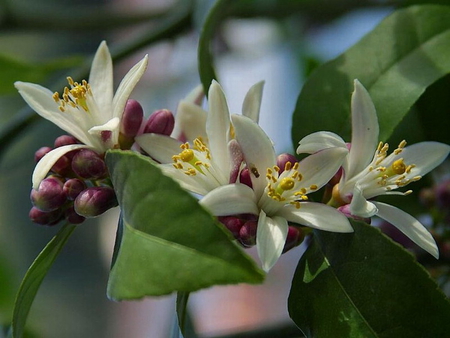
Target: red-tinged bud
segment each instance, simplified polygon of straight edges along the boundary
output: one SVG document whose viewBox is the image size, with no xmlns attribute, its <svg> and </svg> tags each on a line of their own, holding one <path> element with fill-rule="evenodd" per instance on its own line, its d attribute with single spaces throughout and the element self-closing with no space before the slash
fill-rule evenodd
<svg viewBox="0 0 450 338">
<path fill-rule="evenodd" d="M 244 184 L 251 188 L 252 188 L 251 174 L 249 169 L 248 168 L 244 168 L 240 173 L 239 179 L 240 183 Z"/>
<path fill-rule="evenodd" d="M 70 135 L 62 135 L 58 137 L 57 137 L 54 142 L 54 147 L 56 148 L 61 147 L 67 145 L 75 144 L 79 144 L 80 142 L 74 137 Z"/>
<path fill-rule="evenodd" d="M 304 238 L 304 233 L 301 228 L 294 226 L 289 226 L 286 241 L 283 249 L 283 253 L 285 253 L 295 247 L 299 245 L 303 242 Z"/>
<path fill-rule="evenodd" d="M 76 212 L 73 206 L 67 208 L 64 214 L 66 220 L 71 224 L 80 224 L 84 222 L 86 218 L 82 216 L 77 213 Z"/>
<path fill-rule="evenodd" d="M 68 200 L 75 200 L 78 195 L 84 190 L 87 188 L 85 182 L 79 179 L 75 178 L 71 179 L 69 179 L 64 183 L 63 188 L 64 193 L 65 193 Z"/>
<path fill-rule="evenodd" d="M 62 176 L 66 176 L 71 170 L 71 162 L 68 156 L 65 156 L 68 154 L 61 156 L 55 163 L 52 167 L 51 169 L 53 172 L 58 174 Z"/>
<path fill-rule="evenodd" d="M 241 228 L 239 232 L 239 240 L 243 246 L 248 247 L 254 246 L 256 244 L 257 222 L 255 221 L 247 221 Z"/>
<path fill-rule="evenodd" d="M 35 223 L 42 225 L 47 225 L 49 226 L 57 224 L 61 219 L 62 214 L 60 209 L 54 210 L 56 211 L 46 212 L 42 211 L 35 207 L 32 207 L 29 213 L 29 218 Z"/>
<path fill-rule="evenodd" d="M 53 211 L 61 207 L 66 201 L 66 196 L 63 190 L 63 185 L 61 181 L 56 178 L 50 177 L 43 180 L 40 184 L 38 190 L 32 189 L 30 196 L 31 201 L 35 207 L 42 211 L 47 212 Z"/>
<path fill-rule="evenodd" d="M 144 133 L 154 133 L 162 135 L 166 135 L 168 136 L 172 133 L 174 126 L 175 121 L 173 115 L 171 111 L 166 109 L 162 109 L 154 112 L 149 118 L 144 128 Z"/>
<path fill-rule="evenodd" d="M 133 99 L 129 99 L 126 104 L 123 115 L 122 116 L 120 128 L 120 132 L 124 137 L 133 139 L 137 134 L 141 126 L 144 116 L 143 109 L 139 102 Z"/>
<path fill-rule="evenodd" d="M 238 240 L 241 227 L 244 225 L 245 221 L 235 216 L 221 216 L 217 218 L 221 223 L 225 225 L 225 226 L 233 235 Z"/>
<path fill-rule="evenodd" d="M 347 205 L 343 205 L 337 208 L 337 210 L 344 214 L 346 217 L 354 219 L 358 221 L 362 221 L 368 224 L 372 223 L 371 222 L 371 219 L 358 216 L 351 214 L 350 209 L 350 204 L 345 204 Z"/>
<path fill-rule="evenodd" d="M 438 207 L 444 210 L 448 210 L 450 207 L 450 179 L 442 182 L 435 187 L 436 199 L 436 203 Z"/>
<path fill-rule="evenodd" d="M 75 199 L 74 206 L 76 213 L 87 218 L 95 217 L 100 215 L 110 209 L 118 205 L 115 193 L 113 189 L 109 187 L 93 187 L 85 190 Z"/>
<path fill-rule="evenodd" d="M 75 173 L 76 174 L 83 179 L 94 180 L 105 178 L 107 175 L 107 168 L 105 163 L 103 159 L 95 152 L 89 149 L 82 149 L 77 152 L 73 158 L 72 163 L 72 168 Z"/>
<path fill-rule="evenodd" d="M 44 156 L 53 149 L 49 147 L 42 147 L 36 151 L 35 154 L 34 158 L 36 163 L 40 161 L 42 158 Z"/>
<path fill-rule="evenodd" d="M 298 162 L 298 161 L 294 155 L 288 153 L 285 153 L 278 155 L 276 161 L 277 159 L 277 165 L 280 169 L 279 175 L 280 174 L 285 170 L 285 169 L 288 162 L 291 164 L 287 166 L 290 166 L 291 168 L 294 164 Z"/>
</svg>

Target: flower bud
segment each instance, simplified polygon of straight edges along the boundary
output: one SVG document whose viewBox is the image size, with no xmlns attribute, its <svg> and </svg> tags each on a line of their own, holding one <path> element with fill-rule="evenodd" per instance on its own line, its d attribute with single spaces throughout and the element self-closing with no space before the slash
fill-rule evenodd
<svg viewBox="0 0 450 338">
<path fill-rule="evenodd" d="M 75 173 L 80 177 L 84 179 L 93 180 L 105 178 L 107 175 L 107 170 L 106 165 L 103 159 L 95 152 L 89 149 L 82 149 L 77 152 L 73 158 L 72 163 L 72 168 Z"/>
<path fill-rule="evenodd" d="M 44 156 L 53 149 L 49 147 L 40 147 L 35 153 L 34 158 L 36 163 L 40 161 L 42 158 Z"/>
<path fill-rule="evenodd" d="M 38 190 L 32 189 L 30 196 L 31 201 L 35 207 L 42 211 L 47 212 L 53 211 L 61 207 L 66 201 L 66 196 L 63 190 L 63 186 L 62 182 L 58 179 L 53 177 L 49 177 L 41 181 Z"/>
<path fill-rule="evenodd" d="M 368 224 L 372 223 L 370 218 L 365 218 L 351 214 L 350 209 L 350 204 L 345 204 L 347 205 L 343 205 L 337 208 L 337 210 L 344 214 L 346 217 L 354 219 L 358 221 L 362 221 Z"/>
<path fill-rule="evenodd" d="M 63 186 L 63 190 L 68 200 L 75 200 L 78 195 L 84 190 L 87 188 L 85 182 L 79 179 L 75 178 L 71 179 L 69 179 L 65 182 Z"/>
<path fill-rule="evenodd" d="M 58 137 L 57 137 L 54 142 L 54 147 L 56 148 L 61 147 L 67 145 L 75 144 L 79 144 L 80 142 L 74 137 L 70 135 L 62 135 Z"/>
<path fill-rule="evenodd" d="M 243 225 L 245 221 L 235 216 L 221 216 L 217 218 L 221 223 L 225 225 L 225 226 L 233 235 L 236 239 L 238 239 L 240 230 Z"/>
<path fill-rule="evenodd" d="M 284 153 L 279 155 L 278 154 L 276 161 L 277 161 L 277 165 L 280 169 L 279 175 L 280 174 L 285 170 L 285 168 L 287 163 L 290 162 L 291 167 L 292 166 L 296 163 L 298 162 L 298 161 L 294 155 L 288 153 Z"/>
<path fill-rule="evenodd" d="M 35 223 L 42 225 L 50 225 L 48 226 L 54 225 L 60 221 L 61 219 L 61 210 L 59 209 L 49 212 L 45 212 L 35 207 L 32 207 L 29 213 L 29 218 Z"/>
<path fill-rule="evenodd" d="M 68 175 L 68 174 L 71 170 L 71 163 L 70 159 L 66 155 L 68 154 L 65 154 L 58 159 L 52 167 L 51 169 L 53 172 L 58 174 L 64 177 Z"/>
<path fill-rule="evenodd" d="M 141 126 L 143 119 L 144 114 L 143 113 L 143 109 L 139 102 L 133 99 L 129 99 L 126 104 L 124 110 L 121 121 L 120 129 L 120 133 L 124 135 L 127 138 L 134 138 L 137 134 Z"/>
<path fill-rule="evenodd" d="M 289 226 L 286 241 L 283 249 L 283 253 L 285 253 L 295 247 L 302 243 L 304 239 L 304 234 L 301 228 L 294 226 Z"/>
<path fill-rule="evenodd" d="M 251 174 L 249 169 L 248 168 L 244 168 L 240 173 L 239 179 L 240 183 L 244 184 L 251 188 L 252 188 Z"/>
<path fill-rule="evenodd" d="M 162 109 L 154 112 L 149 118 L 144 128 L 144 133 L 154 133 L 168 136 L 172 133 L 174 126 L 175 121 L 172 112 L 166 109 Z"/>
<path fill-rule="evenodd" d="M 82 216 L 77 213 L 76 212 L 73 206 L 67 208 L 64 214 L 66 220 L 71 224 L 80 224 L 85 221 L 86 218 Z"/>
<path fill-rule="evenodd" d="M 115 193 L 113 189 L 109 187 L 101 186 L 103 187 L 92 187 L 85 190 L 78 195 L 74 202 L 74 207 L 77 214 L 83 216 L 87 218 L 95 217 L 100 215 L 105 212 L 109 209 L 114 207 L 118 205 Z"/>
<path fill-rule="evenodd" d="M 248 247 L 254 246 L 256 244 L 257 222 L 255 221 L 247 221 L 241 228 L 239 232 L 239 240 L 243 246 Z"/>
</svg>

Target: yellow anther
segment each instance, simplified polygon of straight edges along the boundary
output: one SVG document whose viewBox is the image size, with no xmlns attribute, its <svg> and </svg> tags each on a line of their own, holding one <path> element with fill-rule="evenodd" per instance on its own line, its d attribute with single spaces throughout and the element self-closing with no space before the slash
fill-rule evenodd
<svg viewBox="0 0 450 338">
<path fill-rule="evenodd" d="M 317 190 L 318 188 L 318 186 L 314 184 L 310 186 L 310 189 L 313 190 Z"/>
<path fill-rule="evenodd" d="M 304 195 L 302 195 L 301 198 L 303 201 L 307 201 L 308 200 L 308 196 Z"/>
<path fill-rule="evenodd" d="M 273 169 L 277 172 L 279 173 L 280 172 L 280 168 L 278 166 L 274 166 Z"/>
<path fill-rule="evenodd" d="M 294 170 L 297 170 L 299 168 L 299 164 L 300 163 L 296 162 L 293 167 Z"/>
<path fill-rule="evenodd" d="M 301 206 L 299 201 L 293 201 L 289 203 L 293 205 L 298 209 L 300 209 L 300 205 Z"/>
<path fill-rule="evenodd" d="M 287 171 L 291 169 L 292 167 L 292 163 L 288 161 L 288 162 L 285 163 L 284 170 Z"/>
<path fill-rule="evenodd" d="M 393 163 L 391 166 L 393 172 L 399 175 L 404 174 L 407 168 L 403 160 L 403 158 L 402 158 L 393 162 Z"/>
<path fill-rule="evenodd" d="M 184 162 L 190 162 L 194 157 L 194 151 L 191 149 L 184 149 L 179 155 L 181 160 Z"/>
<path fill-rule="evenodd" d="M 250 170 L 257 179 L 260 175 L 256 167 L 254 166 L 253 165 L 250 169 Z"/>
<path fill-rule="evenodd" d="M 69 84 L 69 85 L 73 86 L 74 84 L 74 83 L 73 79 L 69 76 L 66 78 Z"/>
<path fill-rule="evenodd" d="M 279 186 L 284 191 L 293 189 L 295 182 L 292 178 L 286 177 L 287 178 L 283 178 L 280 183 Z"/>
</svg>

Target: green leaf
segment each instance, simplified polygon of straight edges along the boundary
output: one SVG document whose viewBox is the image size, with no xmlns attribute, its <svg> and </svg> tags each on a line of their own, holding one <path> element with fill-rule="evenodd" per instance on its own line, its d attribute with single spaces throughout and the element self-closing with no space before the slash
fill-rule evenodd
<svg viewBox="0 0 450 338">
<path fill-rule="evenodd" d="M 15 338 L 19 338 L 23 336 L 24 332 L 24 327 L 32 304 L 42 282 L 61 250 L 76 227 L 75 225 L 65 224 L 41 252 L 29 268 L 21 284 L 17 295 L 13 314 L 12 331 L 12 336 Z"/>
<path fill-rule="evenodd" d="M 262 283 L 264 274 L 246 254 L 231 241 L 231 234 L 198 204 L 197 200 L 184 190 L 175 182 L 162 174 L 149 158 L 130 151 L 113 150 L 107 153 L 106 160 L 122 212 L 123 220 L 123 229 L 122 240 L 115 263 L 111 271 L 108 286 L 108 296 L 114 300 L 135 299 L 153 295 L 163 295 L 177 291 L 188 292 L 218 284 L 253 283 Z"/>
<path fill-rule="evenodd" d="M 299 96 L 293 118 L 292 136 L 294 145 L 307 134 L 320 130 L 328 130 L 339 134 L 346 140 L 350 140 L 350 97 L 353 90 L 353 81 L 356 77 L 369 91 L 376 107 L 380 126 L 380 140 L 387 140 L 414 104 L 431 84 L 450 72 L 450 7 L 434 5 L 421 5 L 396 11 L 382 22 L 371 32 L 340 56 L 317 69 L 305 84 Z"/>
<path fill-rule="evenodd" d="M 378 229 L 362 223 L 352 222 L 355 234 L 339 234 L 315 230 L 313 241 L 301 259 L 295 273 L 288 302 L 290 316 L 308 337 L 381 337 L 386 338 L 409 337 L 447 337 L 450 330 L 450 304 L 426 271 L 414 259 L 412 255 L 380 233 Z"/>
<path fill-rule="evenodd" d="M 0 95 L 16 92 L 14 85 L 14 81 L 20 81 L 36 83 L 42 83 L 53 71 L 79 66 L 82 62 L 83 59 L 79 57 L 71 57 L 44 63 L 29 63 L 4 55 L 0 54 L 0 73 L 2 77 L 2 81 L 0 83 Z"/>
</svg>

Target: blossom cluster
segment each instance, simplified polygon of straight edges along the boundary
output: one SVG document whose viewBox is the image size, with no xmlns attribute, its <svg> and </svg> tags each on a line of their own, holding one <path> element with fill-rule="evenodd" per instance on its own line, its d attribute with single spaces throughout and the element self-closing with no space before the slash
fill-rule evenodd
<svg viewBox="0 0 450 338">
<path fill-rule="evenodd" d="M 389 145 L 378 140 L 379 129 L 376 111 L 368 92 L 356 79 L 351 100 L 352 138 L 348 144 L 338 135 L 323 130 L 306 136 L 300 141 L 296 152 L 304 158 L 300 161 L 292 154 L 276 154 L 272 141 L 258 124 L 263 88 L 262 81 L 249 89 L 242 106 L 242 114 L 230 114 L 225 94 L 218 82 L 213 81 L 209 87 L 207 109 L 202 109 L 203 93 L 200 86 L 180 102 L 175 117 L 167 110 L 156 111 L 145 124 L 142 117 L 142 109 L 136 101 L 127 99 L 146 68 L 146 57 L 133 67 L 122 81 L 115 95 L 112 90 L 112 62 L 106 44 L 102 42 L 94 59 L 89 80 L 78 83 L 68 78 L 69 85 L 61 96 L 35 84 L 17 82 L 16 86 L 24 99 L 38 114 L 51 121 L 73 136 L 73 142 L 57 146 L 40 159 L 34 172 L 32 199 L 35 209 L 45 212 L 63 209 L 74 211 L 80 216 L 96 216 L 115 204 L 102 209 L 89 208 L 89 202 L 81 203 L 84 192 L 105 187 L 113 191 L 105 166 L 98 178 L 84 175 L 86 168 L 102 166 L 104 154 L 109 149 L 130 149 L 135 141 L 139 150 L 156 161 L 164 174 L 174 179 L 183 188 L 199 197 L 199 203 L 213 214 L 233 235 L 237 242 L 246 247 L 256 245 L 263 269 L 268 272 L 283 253 L 302 242 L 309 229 L 346 233 L 353 232 L 349 217 L 369 222 L 372 217 L 377 216 L 394 225 L 418 245 L 435 257 L 439 255 L 436 242 L 426 228 L 412 216 L 391 205 L 374 200 L 379 195 L 408 195 L 412 190 L 396 191 L 420 178 L 444 161 L 449 154 L 450 146 L 436 142 L 423 142 L 407 147 L 404 140 L 389 154 Z M 325 192 L 321 202 L 314 201 L 311 195 L 324 188 Z M 72 163 L 66 172 L 58 168 L 58 162 Z M 73 181 L 80 185 L 72 196 L 68 192 Z M 57 203 L 55 197 L 60 189 L 63 195 Z M 82 208 L 101 212 L 83 213 Z M 82 154 L 88 150 L 92 160 Z"/>
</svg>

